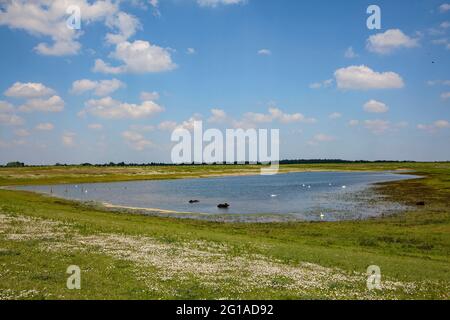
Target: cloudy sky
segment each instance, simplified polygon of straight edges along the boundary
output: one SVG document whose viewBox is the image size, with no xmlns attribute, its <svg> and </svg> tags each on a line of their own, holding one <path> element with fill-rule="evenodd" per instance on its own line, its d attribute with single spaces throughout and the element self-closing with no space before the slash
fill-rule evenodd
<svg viewBox="0 0 450 320">
<path fill-rule="evenodd" d="M 171 131 L 178 127 L 190 128 L 194 119 L 203 120 L 207 128 L 279 128 L 281 132 L 281 158 L 318 158 L 418 160 L 450 160 L 450 4 L 439 0 L 416 0 L 377 1 L 382 13 L 381 30 L 369 30 L 366 25 L 368 1 L 228 0 L 132 0 L 128 1 L 56 0 L 0 0 L 0 163 L 17 160 L 37 164 L 123 161 L 130 162 L 170 161 Z M 75 30 L 67 26 L 67 7 L 77 5 L 81 12 L 81 29 Z"/>
</svg>

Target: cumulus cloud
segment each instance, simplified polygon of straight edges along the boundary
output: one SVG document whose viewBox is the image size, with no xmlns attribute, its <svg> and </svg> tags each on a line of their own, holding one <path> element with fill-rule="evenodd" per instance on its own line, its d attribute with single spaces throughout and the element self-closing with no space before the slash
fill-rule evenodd
<svg viewBox="0 0 450 320">
<path fill-rule="evenodd" d="M 329 116 L 330 119 L 338 119 L 342 117 L 342 114 L 338 112 L 333 112 L 335 113 L 331 113 Z"/>
<path fill-rule="evenodd" d="M 125 84 L 121 81 L 116 79 L 108 80 L 95 81 L 87 79 L 77 80 L 77 81 L 73 82 L 71 92 L 75 94 L 81 94 L 90 91 L 94 91 L 94 94 L 98 96 L 105 96 L 109 95 L 119 89 L 125 87 Z"/>
<path fill-rule="evenodd" d="M 333 79 L 328 79 L 321 82 L 316 82 L 309 85 L 309 87 L 312 89 L 316 89 L 326 88 L 331 87 L 334 81 Z"/>
<path fill-rule="evenodd" d="M 273 107 L 269 108 L 269 109 L 267 114 L 259 113 L 255 113 L 249 112 L 244 115 L 244 121 L 252 123 L 269 123 L 275 121 L 277 121 L 285 124 L 289 123 L 298 122 L 310 123 L 314 123 L 317 121 L 313 118 L 306 118 L 303 114 L 299 113 L 291 114 L 284 113 L 281 109 Z"/>
<path fill-rule="evenodd" d="M 381 134 L 387 131 L 391 128 L 390 123 L 389 121 L 377 119 L 378 120 L 366 120 L 364 121 L 364 125 L 366 128 L 367 129 L 375 134 Z"/>
<path fill-rule="evenodd" d="M 52 89 L 47 87 L 41 83 L 28 83 L 16 82 L 9 88 L 4 92 L 5 96 L 17 98 L 35 98 L 47 96 L 54 94 L 56 92 Z"/>
<path fill-rule="evenodd" d="M 211 109 L 211 113 L 212 115 L 208 120 L 208 122 L 213 123 L 222 123 L 228 120 L 228 117 L 225 111 L 221 109 Z"/>
<path fill-rule="evenodd" d="M 442 85 L 446 86 L 450 86 L 450 80 L 429 80 L 431 81 L 427 81 L 427 85 L 431 86 Z"/>
<path fill-rule="evenodd" d="M 220 5 L 227 5 L 242 4 L 246 3 L 247 0 L 197 0 L 198 5 L 202 7 L 216 7 Z"/>
<path fill-rule="evenodd" d="M 172 131 L 176 129 L 178 125 L 177 122 L 173 121 L 163 121 L 158 125 L 158 129 L 165 131 Z"/>
<path fill-rule="evenodd" d="M 101 130 L 103 129 L 103 125 L 101 124 L 95 123 L 91 123 L 93 124 L 89 124 L 88 127 L 89 129 L 99 131 L 97 130 Z"/>
<path fill-rule="evenodd" d="M 419 46 L 419 40 L 410 37 L 404 34 L 401 30 L 397 29 L 390 29 L 385 32 L 370 36 L 367 42 L 366 48 L 370 51 L 375 53 L 382 54 L 388 54 L 398 49 L 405 48 L 413 48 Z"/>
<path fill-rule="evenodd" d="M 177 66 L 172 60 L 169 50 L 149 43 L 148 41 L 137 40 L 133 42 L 125 41 L 117 44 L 115 51 L 110 54 L 110 57 L 122 62 L 124 64 L 117 66 L 112 66 L 100 59 L 96 59 L 93 71 L 97 72 L 114 74 L 125 73 L 154 73 L 174 70 Z"/>
<path fill-rule="evenodd" d="M 443 3 L 439 8 L 440 12 L 444 13 L 448 11 L 450 11 L 450 3 Z"/>
<path fill-rule="evenodd" d="M 436 45 L 440 45 L 444 46 L 447 50 L 450 50 L 450 41 L 446 38 L 440 38 L 442 39 L 438 39 L 432 40 L 432 43 Z"/>
<path fill-rule="evenodd" d="M 267 49 L 262 49 L 257 52 L 259 54 L 257 55 L 270 56 L 272 54 L 271 50 Z"/>
<path fill-rule="evenodd" d="M 333 136 L 331 136 L 326 134 L 321 133 L 317 134 L 310 140 L 308 142 L 309 145 L 317 145 L 320 143 L 327 142 L 331 142 L 336 140 L 337 139 Z"/>
<path fill-rule="evenodd" d="M 450 28 L 450 23 L 449 21 L 445 21 L 441 23 L 440 26 L 442 29 L 446 29 Z"/>
<path fill-rule="evenodd" d="M 450 92 L 445 92 L 441 94 L 441 98 L 444 100 L 450 99 Z"/>
<path fill-rule="evenodd" d="M 42 123 L 38 124 L 36 127 L 35 126 L 36 130 L 45 131 L 50 131 L 54 129 L 54 125 L 51 123 Z"/>
<path fill-rule="evenodd" d="M 387 105 L 381 102 L 374 100 L 370 100 L 364 104 L 364 109 L 366 112 L 373 113 L 384 113 L 389 111 L 389 109 Z"/>
<path fill-rule="evenodd" d="M 164 108 L 152 101 L 144 101 L 140 104 L 134 104 L 126 103 L 115 100 L 110 97 L 106 97 L 98 100 L 93 99 L 85 102 L 85 109 L 78 114 L 82 116 L 86 114 L 90 114 L 101 118 L 110 119 L 136 119 L 147 118 L 164 111 Z"/>
<path fill-rule="evenodd" d="M 130 130 L 122 132 L 122 136 L 129 146 L 138 151 L 142 151 L 147 148 L 152 146 L 153 144 L 150 140 L 146 139 L 142 134 L 134 131 L 128 131 Z"/>
<path fill-rule="evenodd" d="M 347 48 L 344 54 L 344 57 L 350 59 L 352 59 L 358 57 L 358 54 L 356 54 L 353 48 L 354 47 L 350 47 L 348 48 Z"/>
<path fill-rule="evenodd" d="M 4 114 L 0 113 L 0 123 L 6 125 L 16 126 L 21 125 L 24 123 L 24 120 L 20 117 L 16 115 L 12 114 Z"/>
<path fill-rule="evenodd" d="M 141 92 L 140 97 L 141 100 L 144 101 L 155 101 L 159 99 L 160 97 L 159 93 L 155 91 L 151 92 Z"/>
<path fill-rule="evenodd" d="M 352 66 L 345 68 L 338 69 L 335 73 L 335 76 L 338 88 L 348 90 L 357 90 L 380 89 L 396 89 L 404 87 L 403 79 L 396 72 L 384 72 L 380 73 L 373 70 L 366 66 L 363 65 L 359 66 Z"/>
<path fill-rule="evenodd" d="M 14 107 L 11 103 L 4 101 L 0 101 L 0 113 L 9 113 L 14 111 Z"/>
<path fill-rule="evenodd" d="M 427 124 L 419 124 L 417 127 L 418 129 L 427 131 L 431 132 L 435 132 L 441 129 L 445 129 L 450 128 L 450 123 L 446 120 L 437 120 L 431 124 L 425 125 Z"/>
<path fill-rule="evenodd" d="M 76 134 L 72 132 L 64 132 L 61 138 L 63 145 L 67 147 L 71 147 L 75 146 L 75 140 Z"/>
<path fill-rule="evenodd" d="M 13 29 L 20 29 L 25 31 L 32 35 L 51 38 L 51 43 L 43 42 L 39 43 L 34 49 L 39 53 L 45 55 L 52 55 L 57 56 L 77 54 L 82 45 L 77 41 L 81 34 L 80 31 L 68 28 L 66 23 L 67 17 L 66 9 L 72 5 L 78 6 L 82 14 L 83 23 L 88 24 L 95 21 L 105 20 L 105 18 L 113 15 L 118 12 L 118 7 L 117 3 L 109 0 L 103 1 L 71 0 L 49 1 L 51 0 L 36 0 L 32 1 L 20 0 L 13 1 L 2 1 L 2 9 L 0 12 L 0 25 L 5 25 Z"/>
<path fill-rule="evenodd" d="M 47 99 L 31 99 L 27 101 L 19 107 L 19 111 L 24 112 L 60 112 L 64 110 L 65 103 L 60 97 L 55 95 Z"/>
<path fill-rule="evenodd" d="M 373 120 L 352 120 L 347 124 L 352 127 L 362 126 L 374 134 L 379 135 L 384 134 L 382 133 L 397 131 L 408 126 L 408 124 L 406 121 L 402 121 L 395 123 L 391 123 L 390 121 L 378 119 Z"/>
<path fill-rule="evenodd" d="M 27 130 L 23 128 L 19 129 L 18 129 L 14 131 L 14 134 L 17 136 L 22 137 L 26 137 L 30 135 L 30 132 Z"/>
<path fill-rule="evenodd" d="M 116 31 L 116 33 L 108 33 L 106 36 L 106 41 L 111 44 L 118 44 L 127 40 L 136 33 L 136 31 L 142 27 L 138 19 L 134 16 L 130 14 L 123 12 L 119 12 L 113 16 L 109 16 L 106 20 L 106 25 L 110 28 Z"/>
</svg>

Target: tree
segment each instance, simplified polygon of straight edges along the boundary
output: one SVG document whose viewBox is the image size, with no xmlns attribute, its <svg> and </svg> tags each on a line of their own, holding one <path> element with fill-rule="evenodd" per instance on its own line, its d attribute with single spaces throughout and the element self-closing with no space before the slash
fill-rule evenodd
<svg viewBox="0 0 450 320">
<path fill-rule="evenodd" d="M 16 161 L 17 162 L 8 162 L 6 165 L 6 167 L 24 167 L 25 165 L 24 163 Z"/>
</svg>

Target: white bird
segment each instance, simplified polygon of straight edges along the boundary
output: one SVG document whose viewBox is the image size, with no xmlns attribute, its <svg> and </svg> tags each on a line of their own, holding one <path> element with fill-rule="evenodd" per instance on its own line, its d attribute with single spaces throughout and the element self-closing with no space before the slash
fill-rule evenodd
<svg viewBox="0 0 450 320">
<path fill-rule="evenodd" d="M 342 185 L 342 189 L 346 189 L 346 188 L 345 184 L 343 187 Z"/>
<path fill-rule="evenodd" d="M 322 212 L 320 215 L 321 220 L 323 220 L 325 216 Z"/>
<path fill-rule="evenodd" d="M 276 194 L 272 194 L 271 197 L 277 197 L 277 195 Z"/>
</svg>

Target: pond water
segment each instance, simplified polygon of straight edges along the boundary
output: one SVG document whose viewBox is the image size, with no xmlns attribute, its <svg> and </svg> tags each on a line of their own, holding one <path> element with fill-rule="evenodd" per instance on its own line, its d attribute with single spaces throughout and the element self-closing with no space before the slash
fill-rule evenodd
<svg viewBox="0 0 450 320">
<path fill-rule="evenodd" d="M 18 187 L 18 189 L 50 194 L 54 196 L 70 199 L 107 203 L 119 206 L 139 208 L 154 208 L 173 211 L 177 211 L 176 216 L 180 217 L 221 218 L 227 217 L 236 220 L 242 219 L 247 220 L 252 216 L 258 220 L 274 221 L 281 220 L 323 220 L 330 221 L 359 219 L 386 214 L 403 209 L 397 204 L 381 201 L 380 196 L 370 187 L 375 183 L 416 178 L 418 176 L 385 172 L 302 172 L 274 175 L 276 176 L 245 176 L 191 179 L 81 184 L 33 186 Z M 230 203 L 229 209 L 220 209 L 216 206 L 220 203 Z M 190 204 L 188 200 L 199 200 L 199 202 Z"/>
</svg>

